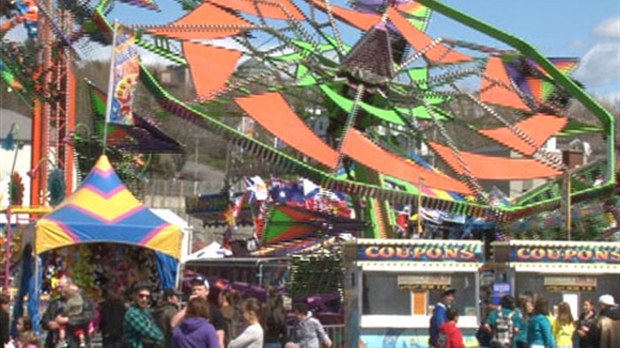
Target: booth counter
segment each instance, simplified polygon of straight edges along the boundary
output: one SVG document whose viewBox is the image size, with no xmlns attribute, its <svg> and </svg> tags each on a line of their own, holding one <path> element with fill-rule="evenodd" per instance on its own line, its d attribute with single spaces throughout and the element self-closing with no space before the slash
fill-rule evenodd
<svg viewBox="0 0 620 348">
<path fill-rule="evenodd" d="M 457 289 L 455 306 L 459 309 L 460 317 L 458 325 L 464 333 L 467 347 L 478 347 L 474 336 L 478 326 L 479 270 L 483 263 L 482 243 L 477 241 L 395 240 L 360 239 L 345 243 L 345 301 L 346 347 L 382 347 L 389 341 L 389 346 L 428 347 L 428 332 L 430 320 L 434 306 L 440 299 L 443 290 L 450 286 Z"/>
<path fill-rule="evenodd" d="M 492 242 L 493 257 L 491 265 L 495 271 L 495 284 L 502 283 L 506 285 L 510 293 L 517 295 L 528 293 L 541 295 L 548 299 L 550 305 L 556 305 L 563 301 L 569 303 L 573 317 L 577 317 L 581 311 L 581 303 L 587 299 L 595 300 L 602 294 L 612 294 L 617 301 L 620 296 L 620 242 L 577 242 L 555 241 L 511 241 L 509 242 Z"/>
</svg>

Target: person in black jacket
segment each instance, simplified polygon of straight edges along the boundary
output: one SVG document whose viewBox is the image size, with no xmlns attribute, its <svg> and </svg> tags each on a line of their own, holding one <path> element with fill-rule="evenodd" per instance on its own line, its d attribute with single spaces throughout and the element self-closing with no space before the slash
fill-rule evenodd
<svg viewBox="0 0 620 348">
<path fill-rule="evenodd" d="M 267 311 L 265 321 L 265 331 L 264 340 L 266 348 L 281 348 L 288 340 L 286 311 L 284 307 L 284 302 L 282 296 L 274 293 L 270 295 L 267 301 Z"/>
<path fill-rule="evenodd" d="M 119 296 L 112 290 L 108 288 L 103 288 L 103 300 L 100 304 L 100 314 L 101 312 L 99 327 L 102 338 L 102 348 L 121 348 L 126 347 L 124 339 L 123 323 L 126 310 L 126 308 L 120 296 Z"/>
<path fill-rule="evenodd" d="M 8 297 L 4 295 L 0 295 L 0 341 L 2 345 L 7 344 L 10 340 L 9 327 L 10 321 L 9 310 L 10 302 Z"/>
<path fill-rule="evenodd" d="M 47 348 L 55 348 L 58 343 L 58 331 L 61 325 L 65 324 L 67 328 L 67 333 L 66 342 L 69 348 L 79 348 L 79 339 L 74 333 L 79 328 L 88 333 L 88 326 L 95 316 L 93 303 L 86 296 L 82 294 L 83 302 L 83 309 L 80 315 L 65 317 L 60 316 L 65 302 L 65 297 L 70 286 L 75 286 L 70 277 L 62 277 L 59 281 L 57 288 L 62 297 L 51 301 L 41 320 L 41 328 L 48 331 L 44 347 Z M 85 335 L 85 346 L 90 346 L 90 339 L 89 335 Z"/>
</svg>

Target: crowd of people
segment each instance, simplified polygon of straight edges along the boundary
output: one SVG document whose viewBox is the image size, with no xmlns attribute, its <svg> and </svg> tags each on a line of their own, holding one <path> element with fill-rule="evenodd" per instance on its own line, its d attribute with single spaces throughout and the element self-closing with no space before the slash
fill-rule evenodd
<svg viewBox="0 0 620 348">
<path fill-rule="evenodd" d="M 210 284 L 206 278 L 199 276 L 191 280 L 191 291 L 186 305 L 182 306 L 183 294 L 175 289 L 165 289 L 159 303 L 154 304 L 151 284 L 141 282 L 134 284 L 129 305 L 115 292 L 104 289 L 102 302 L 94 304 L 69 277 L 60 278 L 57 287 L 60 297 L 50 302 L 41 319 L 40 326 L 46 333 L 43 348 L 91 348 L 91 341 L 97 330 L 101 335 L 103 348 L 312 348 L 332 347 L 332 342 L 320 321 L 313 317 L 306 302 L 293 304 L 294 324 L 289 336 L 287 313 L 283 297 L 274 293 L 264 302 L 252 297 L 244 297 L 231 289 L 218 289 L 217 304 L 210 300 Z M 574 319 L 568 302 L 561 302 L 550 311 L 548 301 L 543 297 L 527 293 L 516 299 L 510 295 L 503 296 L 497 306 L 493 307 L 481 324 L 476 337 L 481 348 L 620 348 L 620 308 L 611 295 L 602 295 L 596 303 L 591 299 L 584 300 L 581 314 Z M 458 326 L 459 312 L 455 306 L 456 289 L 448 288 L 443 291 L 441 299 L 434 308 L 429 327 L 429 347 L 434 348 L 465 348 L 463 335 Z M 16 338 L 11 337 L 9 327 L 9 298 L 0 294 L 0 339 L 7 348 L 41 348 L 40 338 L 34 333 L 32 320 L 27 317 L 20 318 L 15 322 Z"/>
<path fill-rule="evenodd" d="M 91 342 L 96 332 L 100 332 L 103 348 L 299 348 L 331 347 L 332 343 L 319 320 L 313 317 L 305 302 L 295 303 L 293 309 L 295 316 L 294 324 L 289 336 L 287 313 L 282 296 L 273 292 L 265 303 L 253 297 L 244 297 L 231 289 L 218 289 L 217 302 L 209 301 L 210 285 L 206 278 L 199 276 L 191 280 L 191 291 L 186 305 L 182 306 L 183 294 L 175 289 L 165 289 L 159 303 L 154 303 L 152 286 L 144 281 L 133 285 L 131 303 L 127 304 L 117 293 L 104 289 L 102 302 L 96 304 L 85 296 L 71 278 L 65 276 L 59 280 L 57 287 L 60 297 L 50 302 L 41 319 L 40 326 L 46 333 L 43 348 L 86 348 L 92 346 Z M 34 333 L 32 322 L 28 317 L 22 317 L 16 322 L 17 336 L 13 341 L 9 333 L 9 299 L 0 295 L 0 339 L 7 345 L 19 348 L 41 348 L 40 338 Z"/>
<path fill-rule="evenodd" d="M 548 301 L 543 297 L 527 293 L 516 299 L 511 295 L 506 295 L 501 298 L 499 305 L 489 312 L 486 318 L 481 324 L 476 336 L 480 348 L 620 348 L 620 308 L 611 295 L 602 295 L 598 300 L 599 312 L 596 314 L 596 303 L 590 299 L 583 301 L 583 311 L 577 318 L 573 317 L 569 303 L 561 302 L 550 311 Z M 457 325 L 459 316 L 458 311 L 454 306 L 456 290 L 449 288 L 443 292 L 441 300 L 434 308 L 429 331 L 429 346 L 433 348 L 465 348 L 463 336 Z"/>
</svg>

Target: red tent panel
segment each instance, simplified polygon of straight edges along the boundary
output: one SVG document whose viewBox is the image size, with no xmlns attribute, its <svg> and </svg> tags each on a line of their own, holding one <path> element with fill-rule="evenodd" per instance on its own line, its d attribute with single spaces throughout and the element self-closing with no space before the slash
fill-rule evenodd
<svg viewBox="0 0 620 348">
<path fill-rule="evenodd" d="M 188 63 L 196 91 L 199 98 L 207 98 L 213 93 L 219 91 L 233 73 L 243 52 L 186 41 L 183 44 L 183 50 Z"/>
<path fill-rule="evenodd" d="M 424 56 L 435 63 L 444 64 L 451 64 L 461 62 L 467 62 L 473 59 L 469 56 L 448 48 L 444 44 L 438 43 L 431 47 L 433 43 L 433 39 L 420 30 L 415 27 L 393 7 L 389 7 L 387 12 L 391 21 L 410 44 L 418 51 L 427 50 Z"/>
<path fill-rule="evenodd" d="M 426 186 L 434 188 L 467 194 L 472 191 L 463 183 L 453 178 L 434 172 L 430 171 L 423 167 L 405 159 L 397 156 L 381 148 L 356 130 L 350 128 L 343 142 L 342 149 L 342 153 L 364 165 L 386 175 L 395 177 L 417 185 L 422 177 Z"/>
<path fill-rule="evenodd" d="M 232 36 L 239 34 L 242 30 L 241 28 L 221 29 L 223 28 L 192 28 L 187 26 L 191 26 L 228 25 L 233 25 L 247 27 L 252 27 L 251 23 L 246 21 L 238 16 L 215 5 L 208 3 L 203 3 L 187 15 L 168 25 L 153 29 L 146 30 L 149 33 L 182 40 L 201 40 L 214 39 Z"/>
<path fill-rule="evenodd" d="M 561 174 L 561 171 L 553 168 L 535 160 L 531 159 L 500 157 L 482 155 L 468 152 L 460 151 L 460 156 L 467 165 L 472 175 L 476 178 L 486 180 L 524 180 L 553 177 Z M 465 170 L 452 150 L 448 147 L 433 142 L 429 142 L 429 146 L 454 170 L 460 174 L 465 173 Z"/>
<path fill-rule="evenodd" d="M 310 157 L 330 168 L 333 169 L 338 165 L 338 153 L 326 144 L 307 126 L 291 108 L 284 98 L 277 92 L 238 98 L 235 99 L 238 105 L 250 116 L 275 136 L 305 155 Z"/>
<path fill-rule="evenodd" d="M 552 136 L 564 128 L 568 121 L 568 118 L 554 116 L 545 114 L 537 114 L 519 122 L 514 125 L 515 131 L 521 132 L 533 141 L 529 143 L 506 127 L 484 130 L 479 130 L 480 133 L 503 144 L 508 147 L 525 155 L 531 155 L 547 141 Z"/>
</svg>

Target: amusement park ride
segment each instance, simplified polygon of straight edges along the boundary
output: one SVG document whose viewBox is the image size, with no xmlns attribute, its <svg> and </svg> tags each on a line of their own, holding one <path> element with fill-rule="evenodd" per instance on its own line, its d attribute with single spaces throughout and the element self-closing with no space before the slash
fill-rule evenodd
<svg viewBox="0 0 620 348">
<path fill-rule="evenodd" d="M 319 0 L 177 0 L 188 13 L 164 25 L 127 25 L 135 31 L 137 45 L 189 70 L 197 96 L 191 100 L 181 100 L 167 91 L 148 68 L 142 64 L 139 79 L 165 111 L 222 137 L 244 150 L 245 154 L 276 165 L 285 172 L 313 180 L 321 186 L 356 197 L 356 211 L 373 225 L 368 235 L 377 238 L 395 237 L 393 207 L 413 206 L 501 222 L 509 222 L 576 203 L 606 197 L 614 190 L 616 177 L 614 118 L 567 76 L 579 63 L 574 58 L 546 58 L 525 42 L 434 0 L 356 0 L 351 2 Z M 73 67 L 80 55 L 78 40 L 90 40 L 110 44 L 112 36 L 111 1 L 3 0 L 2 34 L 22 24 L 37 43 L 36 67 L 25 72 L 7 49 L 3 49 L 1 77 L 33 106 L 33 158 L 32 205 L 47 205 L 50 164 L 62 170 L 66 194 L 73 190 L 74 155 L 68 140 L 75 128 L 75 93 L 77 84 Z M 572 169 L 556 154 L 550 152 L 545 145 L 550 138 L 569 139 L 581 136 L 599 137 L 605 144 L 605 159 Z M 427 34 L 431 12 L 492 38 L 500 48 L 445 37 L 433 38 Z M 226 124 L 213 110 L 222 104 L 255 121 L 262 138 Z M 494 194 L 491 183 L 509 184 L 515 182 L 535 183 L 532 188 L 505 199 Z M 579 102 L 592 117 L 572 118 L 566 108 Z M 240 63 L 251 59 L 258 68 L 248 75 L 235 72 Z M 142 8 L 145 13 L 158 7 L 151 0 L 124 1 Z M 489 155 L 476 151 L 482 147 L 500 148 L 501 155 Z"/>
<path fill-rule="evenodd" d="M 435 0 L 178 0 L 185 14 L 164 24 L 113 23 L 113 0 L 1 0 L 0 37 L 23 24 L 37 51 L 28 55 L 23 46 L 3 42 L 0 52 L 0 78 L 33 109 L 32 206 L 54 205 L 60 188 L 67 194 L 73 191 L 75 116 L 76 89 L 82 82 L 75 79 L 74 67 L 86 43 L 115 44 L 121 27 L 124 39 L 188 71 L 196 96 L 182 101 L 144 63 L 139 66 L 139 81 L 165 112 L 227 140 L 245 158 L 278 170 L 264 174 L 272 189 L 294 183 L 302 206 L 271 201 L 264 181 L 253 172 L 236 173 L 253 192 L 245 196 L 264 217 L 260 236 L 258 218 L 253 221 L 264 252 L 282 240 L 294 244 L 314 237 L 321 252 L 343 258 L 330 261 L 335 270 L 313 260 L 300 272 L 338 278 L 336 298 L 347 302 L 344 318 L 349 347 L 394 347 L 398 336 L 421 344 L 402 347 L 426 347 L 431 305 L 448 286 L 458 286 L 464 309 L 459 325 L 466 326 L 472 343 L 483 309 L 481 288 L 501 282 L 512 293 L 544 289 L 546 285 L 580 287 L 565 281 L 587 280 L 588 291 L 618 293 L 618 243 L 598 242 L 611 239 L 600 230 L 571 239 L 572 220 L 608 211 L 619 227 L 616 130 L 613 116 L 569 77 L 579 62 L 575 58 L 545 57 L 524 41 Z M 426 235 L 421 222 L 439 215 L 459 218 L 461 229 L 493 226 L 476 235 Z M 468 42 L 458 38 L 429 36 L 430 14 L 486 37 L 494 44 Z M 587 163 L 550 149 L 547 143 L 576 144 L 581 139 L 597 139 L 603 146 L 599 158 Z M 316 191 L 339 199 L 337 209 L 311 209 L 299 182 L 312 182 Z M 134 125 L 116 129 L 113 138 L 139 138 L 155 126 L 142 122 L 143 133 L 134 131 L 141 123 L 134 114 Z M 134 14 L 143 20 L 158 7 L 154 0 L 120 0 L 136 7 Z M 532 234 L 540 216 L 546 223 L 566 226 L 559 235 Z M 92 87 L 94 113 L 101 117 L 106 99 L 118 96 Z M 222 194 L 228 226 L 236 226 L 235 195 Z M 353 232 L 364 238 L 333 244 L 345 252 L 325 249 L 324 240 L 338 240 Z M 398 308 L 379 307 L 370 312 L 367 296 L 378 296 L 380 305 L 394 303 Z M 417 225 L 408 237 L 398 229 L 416 218 Z M 577 116 L 569 110 L 578 105 L 587 112 Z M 548 292 L 559 304 L 565 294 Z M 240 126 L 230 124 L 230 115 L 238 116 Z M 179 144 L 167 139 L 164 145 L 179 148 Z M 320 277 L 306 283 L 322 283 Z"/>
</svg>

